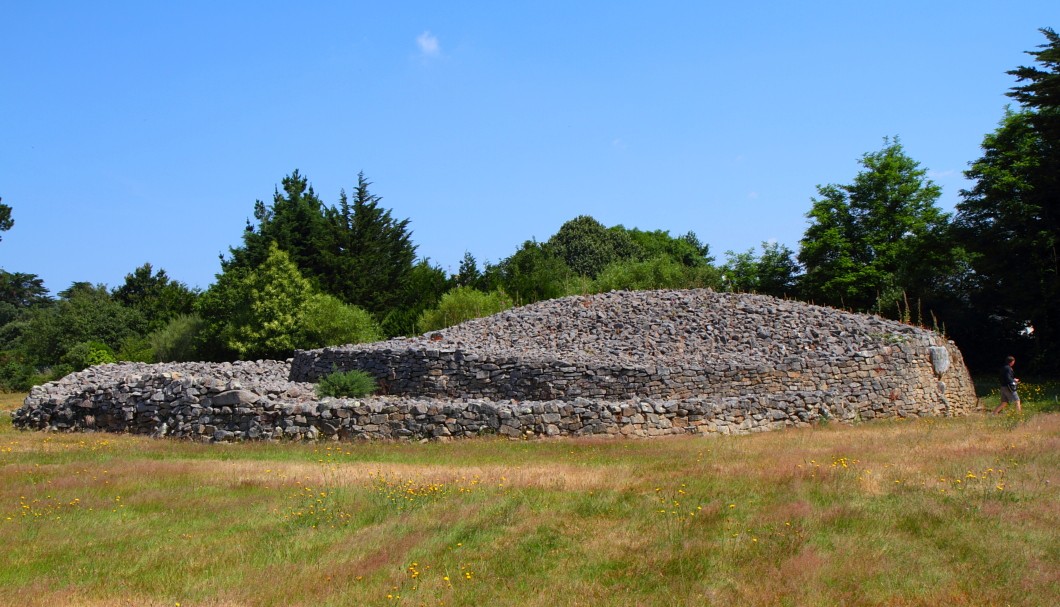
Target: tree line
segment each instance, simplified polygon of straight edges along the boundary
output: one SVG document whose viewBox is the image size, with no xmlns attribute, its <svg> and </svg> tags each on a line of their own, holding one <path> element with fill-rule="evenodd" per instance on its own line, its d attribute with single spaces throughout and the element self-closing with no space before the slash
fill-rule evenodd
<svg viewBox="0 0 1060 607">
<path fill-rule="evenodd" d="M 820 185 L 810 203 L 807 228 L 796 252 L 776 242 L 742 252 L 726 251 L 720 263 L 692 231 L 679 235 L 602 224 L 590 216 L 575 216 L 544 242 L 528 240 L 500 262 L 480 264 L 467 252 L 454 275 L 416 254 L 408 219 L 395 218 L 362 172 L 350 195 L 341 191 L 336 205 L 327 205 L 298 170 L 285 177 L 269 202 L 257 201 L 238 244 L 221 257 L 217 280 L 204 291 L 190 288 L 147 263 L 134 269 L 116 289 L 77 281 L 52 298 L 37 275 L 0 270 L 0 388 L 21 389 L 94 364 L 121 361 L 227 360 L 288 357 L 292 350 L 418 334 L 542 299 L 620 289 L 696 288 L 761 293 L 871 313 L 932 327 L 956 339 L 973 369 L 991 369 L 1002 355 L 1014 354 L 1043 374 L 1060 370 L 1054 352 L 1060 326 L 1057 308 L 1060 224 L 1060 35 L 1043 27 L 1046 43 L 1029 52 L 1035 64 L 1008 71 L 1018 82 L 1007 93 L 1018 105 L 1006 109 L 996 130 L 984 136 L 981 155 L 964 173 L 971 182 L 952 215 L 937 207 L 941 191 L 895 136 L 884 139 L 882 148 L 865 154 L 851 183 Z M 0 201 L 0 234 L 14 227 L 13 209 Z"/>
</svg>

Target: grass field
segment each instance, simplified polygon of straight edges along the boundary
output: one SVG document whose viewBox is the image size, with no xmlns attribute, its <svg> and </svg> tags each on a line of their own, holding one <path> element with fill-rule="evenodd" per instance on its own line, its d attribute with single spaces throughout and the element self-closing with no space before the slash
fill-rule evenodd
<svg viewBox="0 0 1060 607">
<path fill-rule="evenodd" d="M 0 605 L 162 606 L 399 605 L 799 605 L 1054 605 L 1060 595 L 1060 416 L 1053 412 L 1053 385 L 1048 383 L 1020 417 L 1012 415 L 886 422 L 709 439 L 505 441 L 497 439 L 425 444 L 265 444 L 207 445 L 120 435 L 23 433 L 12 429 L 9 414 L 0 415 L 0 585 Z M 23 395 L 3 395 L 0 410 L 18 407 Z M 997 402 L 984 390 L 986 407 Z"/>
</svg>

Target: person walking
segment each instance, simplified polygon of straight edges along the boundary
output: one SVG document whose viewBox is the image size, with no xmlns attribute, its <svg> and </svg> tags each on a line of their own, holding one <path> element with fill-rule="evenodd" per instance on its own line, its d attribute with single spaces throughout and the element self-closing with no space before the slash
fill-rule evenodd
<svg viewBox="0 0 1060 607">
<path fill-rule="evenodd" d="M 1022 413 L 1021 402 L 1017 390 L 1019 379 L 1014 377 L 1014 370 L 1015 358 L 1009 355 L 1001 369 L 999 378 L 1000 382 L 1000 405 L 992 412 L 996 414 L 1000 413 L 1009 402 L 1014 404 L 1018 413 Z"/>
</svg>

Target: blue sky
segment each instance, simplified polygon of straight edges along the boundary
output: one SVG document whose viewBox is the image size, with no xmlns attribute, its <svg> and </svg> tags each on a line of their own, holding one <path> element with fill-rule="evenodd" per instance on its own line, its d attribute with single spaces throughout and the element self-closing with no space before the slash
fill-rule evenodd
<svg viewBox="0 0 1060 607">
<path fill-rule="evenodd" d="M 790 2 L 299 2 L 73 2 L 0 0 L 0 195 L 17 222 L 0 243 L 0 268 L 39 275 L 54 293 L 79 280 L 115 286 L 145 261 L 192 287 L 208 287 L 219 270 L 218 255 L 237 243 L 256 199 L 268 201 L 284 176 L 299 168 L 326 204 L 337 204 L 340 190 L 352 191 L 362 170 L 395 218 L 408 218 L 418 254 L 454 273 L 465 251 L 482 261 L 498 262 L 527 239 L 547 240 L 565 221 L 586 213 L 608 226 L 696 233 L 718 258 L 774 239 L 796 250 L 817 184 L 851 182 L 863 154 L 882 148 L 884 136 L 897 136 L 943 190 L 940 206 L 951 211 L 984 135 L 997 127 L 1015 80 L 1004 71 L 1032 61 L 1024 52 L 1045 42 L 1038 27 L 1060 28 L 1060 6 L 1054 1 Z"/>
</svg>

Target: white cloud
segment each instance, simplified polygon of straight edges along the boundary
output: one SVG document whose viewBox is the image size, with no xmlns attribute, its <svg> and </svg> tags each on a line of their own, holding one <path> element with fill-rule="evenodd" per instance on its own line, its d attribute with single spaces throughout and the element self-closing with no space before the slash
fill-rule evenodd
<svg viewBox="0 0 1060 607">
<path fill-rule="evenodd" d="M 417 44 L 422 54 L 426 56 L 437 56 L 440 52 L 439 39 L 428 31 L 425 31 L 416 38 Z"/>
</svg>

